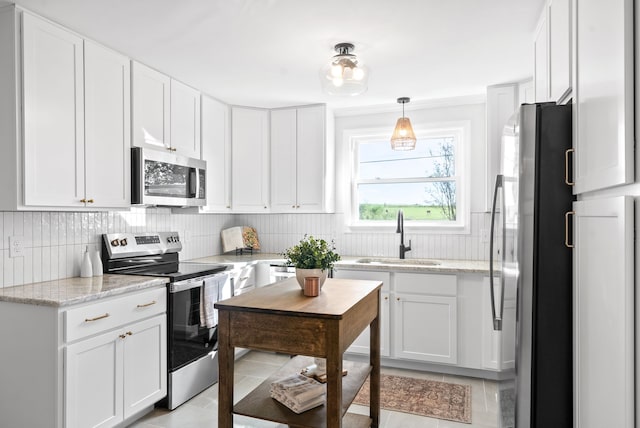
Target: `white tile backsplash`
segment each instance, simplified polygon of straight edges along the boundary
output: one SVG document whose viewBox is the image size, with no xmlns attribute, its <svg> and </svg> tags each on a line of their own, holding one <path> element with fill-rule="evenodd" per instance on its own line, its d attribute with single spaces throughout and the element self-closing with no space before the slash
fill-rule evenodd
<svg viewBox="0 0 640 428">
<path fill-rule="evenodd" d="M 134 208 L 129 211 L 113 212 L 0 212 L 0 287 L 78 276 L 81 259 L 87 245 L 92 249 L 100 247 L 102 233 L 161 231 L 179 231 L 183 242 L 182 260 L 221 254 L 220 231 L 225 228 L 244 225 L 256 227 L 261 244 L 261 251 L 265 253 L 280 253 L 298 242 L 306 233 L 329 241 L 334 240 L 338 252 L 343 255 L 397 257 L 399 238 L 396 233 L 349 232 L 342 234 L 344 214 L 200 214 L 176 213 L 167 208 L 155 208 L 143 209 Z M 489 225 L 489 215 L 485 213 L 471 213 L 471 232 L 467 234 L 430 234 L 406 232 L 405 241 L 412 240 L 412 251 L 406 255 L 410 258 L 437 258 L 483 260 L 488 259 L 488 243 L 482 241 L 481 230 Z M 24 236 L 24 257 L 9 258 L 9 236 Z"/>
</svg>

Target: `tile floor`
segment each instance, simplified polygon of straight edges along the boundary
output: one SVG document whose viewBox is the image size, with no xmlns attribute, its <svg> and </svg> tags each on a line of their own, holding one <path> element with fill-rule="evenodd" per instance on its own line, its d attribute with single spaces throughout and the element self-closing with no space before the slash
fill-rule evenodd
<svg viewBox="0 0 640 428">
<path fill-rule="evenodd" d="M 382 367 L 381 372 L 391 374 L 459 383 L 472 384 L 472 424 L 458 423 L 385 410 L 381 410 L 381 421 L 380 428 L 497 428 L 497 386 L 495 382 L 479 379 L 436 374 L 431 373 Z M 136 428 L 217 428 L 218 389 L 216 384 L 173 411 L 158 408 L 130 426 Z M 252 351 L 235 363 L 235 401 L 239 400 L 287 362 L 289 357 L 285 355 Z M 286 428 L 286 426 L 236 415 L 234 419 L 234 427 L 241 428 Z M 350 411 L 356 413 L 368 414 L 368 407 L 352 405 Z"/>
</svg>

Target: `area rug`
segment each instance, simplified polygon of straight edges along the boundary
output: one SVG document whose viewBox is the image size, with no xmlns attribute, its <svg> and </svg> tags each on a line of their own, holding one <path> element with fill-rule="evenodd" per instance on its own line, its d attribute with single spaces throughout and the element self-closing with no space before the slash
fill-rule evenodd
<svg viewBox="0 0 640 428">
<path fill-rule="evenodd" d="M 408 413 L 435 418 L 470 424 L 471 420 L 471 386 L 430 380 L 410 378 L 383 374 L 381 378 L 381 408 L 388 410 Z M 369 380 L 368 378 L 352 403 L 369 406 Z"/>
</svg>

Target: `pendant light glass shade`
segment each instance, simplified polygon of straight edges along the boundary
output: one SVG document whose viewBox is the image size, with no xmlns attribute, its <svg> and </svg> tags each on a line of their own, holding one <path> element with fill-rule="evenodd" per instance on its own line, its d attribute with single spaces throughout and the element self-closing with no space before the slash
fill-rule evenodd
<svg viewBox="0 0 640 428">
<path fill-rule="evenodd" d="M 341 43 L 334 46 L 337 55 L 333 56 L 331 60 L 321 71 L 321 79 L 324 91 L 332 95 L 339 95 L 354 96 L 364 93 L 368 88 L 368 72 L 367 68 L 360 64 L 355 54 L 351 53 L 354 49 L 354 45 L 350 43 Z"/>
<path fill-rule="evenodd" d="M 404 104 L 409 102 L 411 98 L 403 97 L 398 99 L 397 102 L 403 104 L 403 116 L 397 120 L 397 122 L 391 138 L 391 146 L 393 150 L 411 150 L 415 149 L 416 142 L 417 140 L 411 124 L 410 120 L 404 116 Z"/>
</svg>

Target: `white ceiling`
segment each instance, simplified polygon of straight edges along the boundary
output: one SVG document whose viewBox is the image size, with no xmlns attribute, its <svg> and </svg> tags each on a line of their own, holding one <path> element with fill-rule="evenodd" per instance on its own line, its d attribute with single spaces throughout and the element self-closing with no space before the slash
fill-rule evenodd
<svg viewBox="0 0 640 428">
<path fill-rule="evenodd" d="M 486 86 L 530 78 L 533 71 L 532 33 L 545 0 L 136 0 L 15 0 L 18 4 L 121 52 L 230 104 L 272 107 L 324 102 L 335 108 L 394 104 L 397 97 L 408 96 L 417 101 L 484 94 Z M 340 42 L 353 42 L 359 59 L 371 69 L 369 89 L 364 95 L 346 98 L 324 95 L 321 90 L 319 71 L 334 53 L 333 46 Z"/>
</svg>

